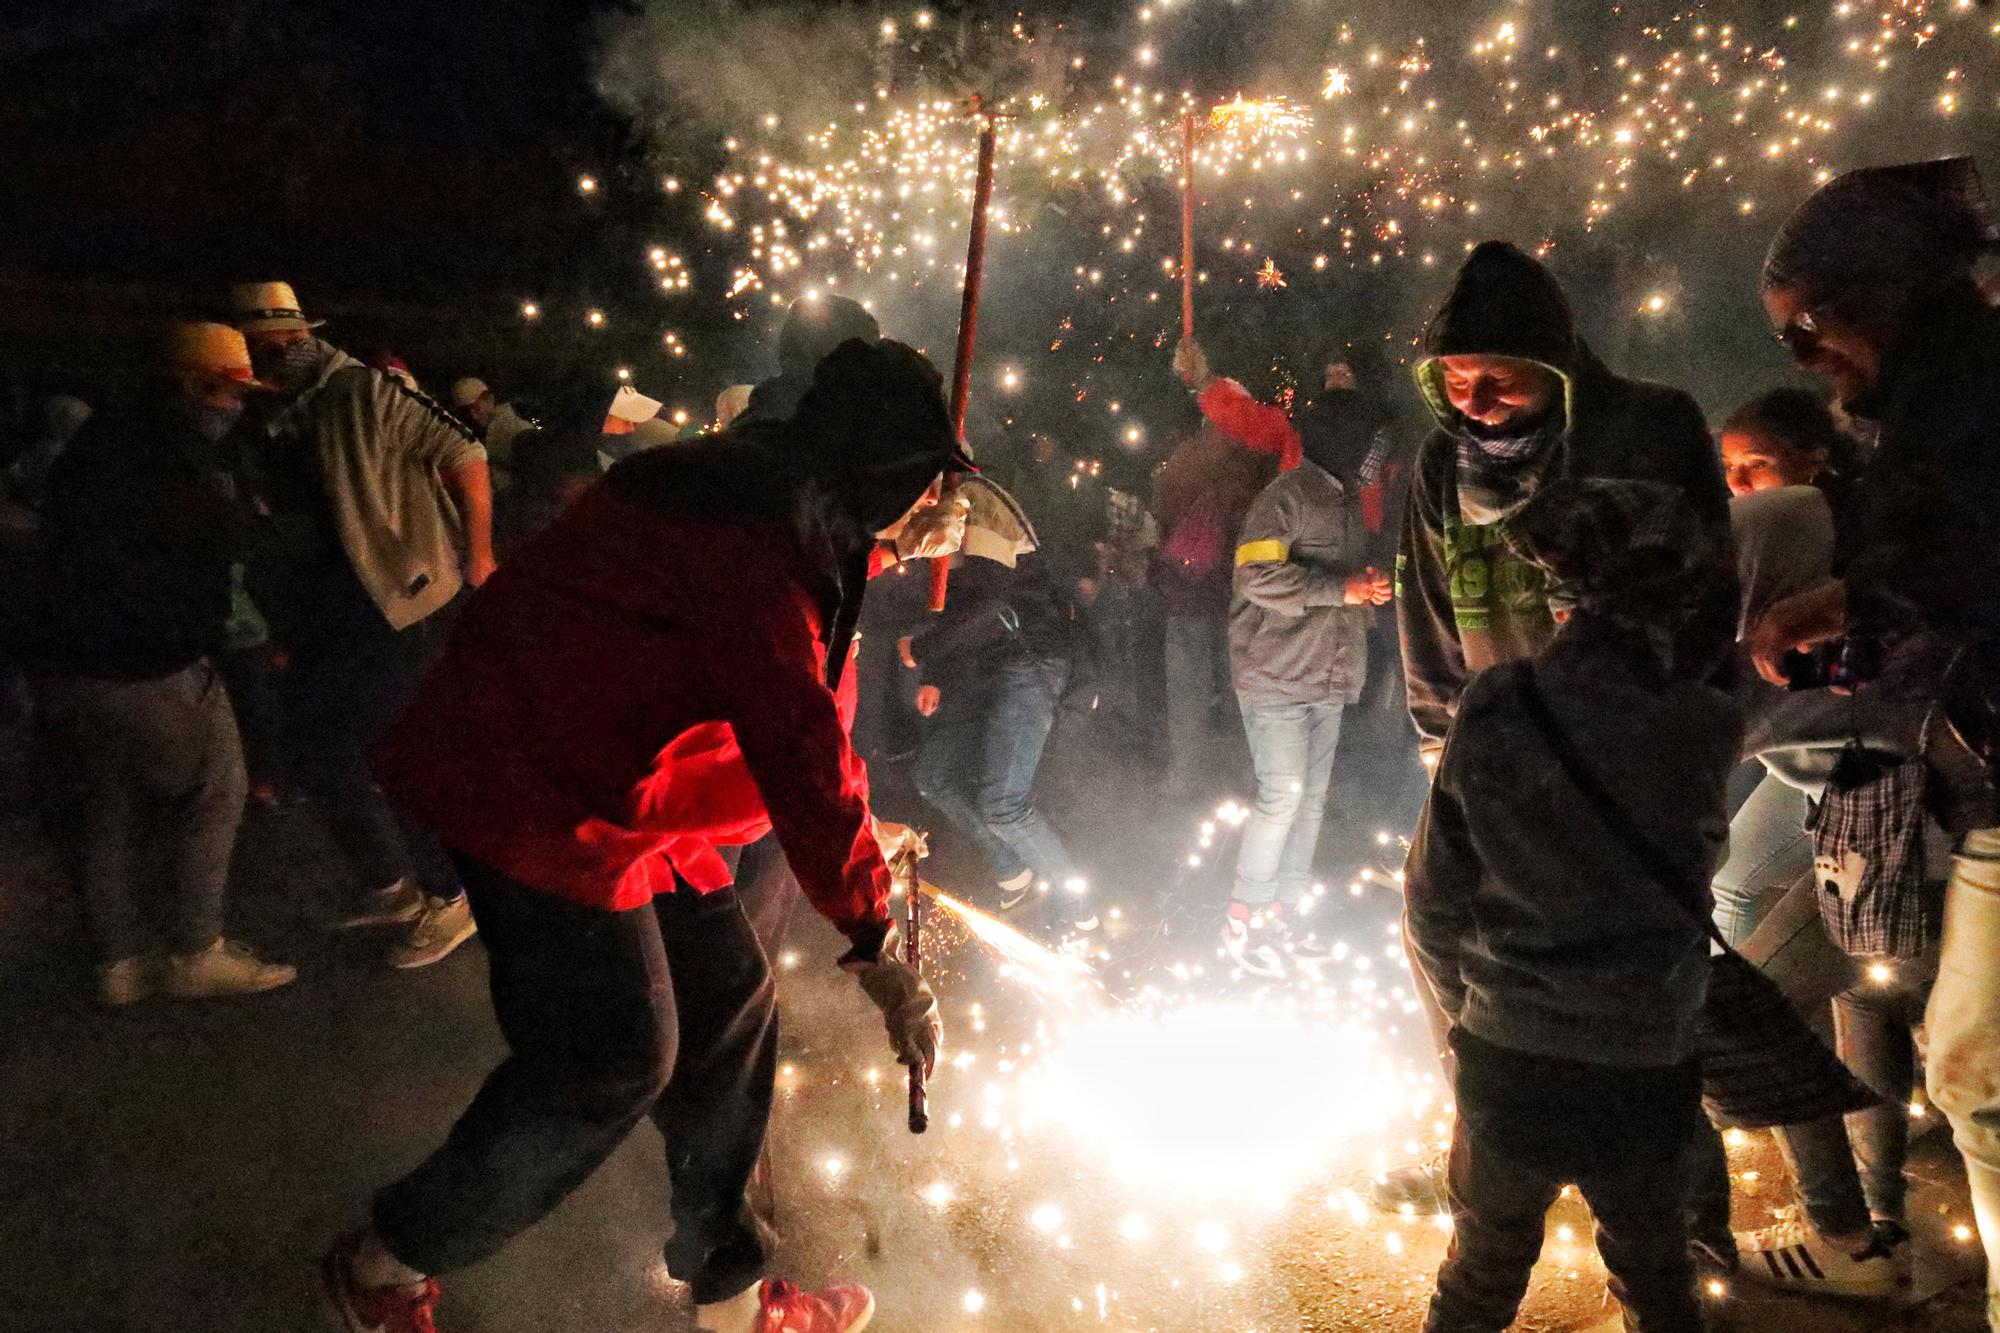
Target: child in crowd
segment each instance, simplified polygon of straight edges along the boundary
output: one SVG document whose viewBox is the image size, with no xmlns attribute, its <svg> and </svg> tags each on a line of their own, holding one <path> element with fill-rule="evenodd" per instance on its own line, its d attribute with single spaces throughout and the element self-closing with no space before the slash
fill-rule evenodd
<svg viewBox="0 0 2000 1333">
<path fill-rule="evenodd" d="M 1473 680 L 1451 730 L 1407 869 L 1407 924 L 1420 967 L 1453 1026 L 1458 1114 L 1447 1175 L 1455 1238 L 1437 1280 L 1426 1333 L 1496 1333 L 1512 1323 L 1542 1245 L 1546 1213 L 1565 1184 L 1576 1184 L 1598 1221 L 1598 1245 L 1632 1328 L 1658 1333 L 1700 1329 L 1701 1317 L 1681 1206 L 1684 1152 L 1698 1124 L 1700 1089 L 1690 1041 L 1707 979 L 1708 880 L 1726 837 L 1725 786 L 1742 738 L 1737 706 L 1704 684 L 1726 650 L 1734 616 L 1734 581 L 1722 544 L 1672 487 L 1647 482 L 1562 480 L 1548 483 L 1512 524 L 1518 554 L 1547 573 L 1561 629 L 1540 658 L 1494 666 Z"/>
</svg>

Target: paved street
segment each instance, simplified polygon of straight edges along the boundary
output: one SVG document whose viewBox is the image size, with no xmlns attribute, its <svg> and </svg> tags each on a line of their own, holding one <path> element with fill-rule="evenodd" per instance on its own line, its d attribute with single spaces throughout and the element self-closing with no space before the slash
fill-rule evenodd
<svg viewBox="0 0 2000 1333">
<path fill-rule="evenodd" d="M 1102 1086 L 1090 1091 L 1123 1125 L 1036 1108 L 1029 1070 L 1048 1048 L 1088 1040 L 1109 1001 L 1058 1002 L 1027 979 L 1040 960 L 1001 962 L 947 919 L 938 931 L 937 975 L 954 1048 L 974 1058 L 936 1080 L 937 1128 L 920 1140 L 904 1131 L 899 1070 L 886 1066 L 874 1013 L 831 964 L 839 943 L 814 921 L 795 931 L 780 961 L 786 1061 L 773 1145 L 788 1237 L 779 1268 L 810 1283 L 855 1277 L 875 1285 L 891 1333 L 1071 1328 L 1365 1330 L 1413 1328 L 1444 1238 L 1426 1223 L 1355 1216 L 1352 1205 L 1375 1163 L 1398 1158 L 1420 1123 L 1362 1125 L 1277 1200 L 1255 1200 L 1267 1167 L 1315 1117 L 1380 1090 L 1308 1051 L 1291 1071 L 1252 1055 L 1259 1036 L 1135 1057 L 1118 1077 L 1153 1102 L 1143 1115 Z M 297 987 L 258 999 L 193 1005 L 158 1002 L 111 1014 L 85 1002 L 86 957 L 52 853 L 22 820 L 0 840 L 0 1070 L 1 1330 L 245 1333 L 313 1328 L 312 1265 L 330 1238 L 357 1221 L 369 1187 L 408 1167 L 439 1139 L 499 1053 L 478 945 L 427 971 L 399 975 L 380 966 L 382 939 L 329 937 L 320 927 L 344 876 L 309 807 L 291 807 L 247 824 L 233 917 L 253 940 L 303 967 Z M 656 1135 L 643 1125 L 583 1190 L 498 1257 L 450 1280 L 440 1322 L 449 1333 L 685 1330 L 688 1310 L 658 1265 L 667 1190 Z M 1261 1025 L 1273 1002 L 1216 977 L 1195 902 L 1214 881 L 1184 866 L 1194 827 L 1071 746 L 1049 776 L 1050 809 L 1090 853 L 1120 918 L 1099 976 L 1124 1005 L 1148 975 L 1167 984 L 1172 959 L 1203 967 L 1185 986 Z M 1779 1299 L 1737 1301 L 1726 1328 L 1823 1333 L 1905 1328 L 1970 1333 L 1978 1327 L 1976 1249 L 1948 1237 L 1966 1215 L 1956 1167 L 1941 1136 L 1930 1138 L 1916 1162 L 1922 1305 L 1862 1310 Z M 1523 1327 L 1565 1333 L 1602 1319 L 1602 1274 L 1586 1244 L 1588 1220 L 1562 1204 Z M 1392 889 L 1327 899 L 1344 937 L 1385 940 L 1396 911 Z M 1740 1221 L 1763 1220 L 1779 1165 L 1760 1140 L 1738 1152 Z M 1421 1066 L 1416 1035 L 1385 1005 L 1378 1067 Z M 947 838 L 932 870 L 947 887 L 975 883 Z M 1137 1179 L 1119 1169 L 1128 1148 L 1148 1147 L 1157 1116 L 1161 1146 Z M 1199 1104 L 1220 1120 L 1187 1140 L 1177 1110 Z"/>
</svg>

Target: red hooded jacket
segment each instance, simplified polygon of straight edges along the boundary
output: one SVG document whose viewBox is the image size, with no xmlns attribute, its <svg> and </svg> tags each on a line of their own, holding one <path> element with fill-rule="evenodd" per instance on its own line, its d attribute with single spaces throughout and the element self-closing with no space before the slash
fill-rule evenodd
<svg viewBox="0 0 2000 1333">
<path fill-rule="evenodd" d="M 435 829 L 445 844 L 531 886 L 588 906 L 616 910 L 640 906 L 681 879 L 704 893 L 730 883 L 718 849 L 753 842 L 773 827 L 808 899 L 845 933 L 887 921 L 890 877 L 870 829 L 865 768 L 848 743 L 852 688 L 844 711 L 825 682 L 825 607 L 812 591 L 816 572 L 793 525 L 769 518 L 726 518 L 638 504 L 599 482 L 479 591 L 403 717 L 375 751 L 376 772 L 394 801 Z"/>
</svg>

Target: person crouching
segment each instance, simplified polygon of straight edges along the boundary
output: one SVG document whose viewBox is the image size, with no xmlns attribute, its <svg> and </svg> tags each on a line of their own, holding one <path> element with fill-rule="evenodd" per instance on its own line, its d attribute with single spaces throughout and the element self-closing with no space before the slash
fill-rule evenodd
<svg viewBox="0 0 2000 1333">
<path fill-rule="evenodd" d="M 376 771 L 390 796 L 436 831 L 460 869 L 489 956 L 495 1013 L 511 1050 L 431 1158 L 375 1196 L 372 1228 L 335 1248 L 322 1265 L 325 1294 L 349 1333 L 418 1333 L 432 1328 L 435 1277 L 488 1257 L 566 1198 L 649 1115 L 666 1139 L 674 1224 L 664 1263 L 692 1291 L 698 1327 L 717 1333 L 848 1333 L 870 1322 L 874 1297 L 857 1285 L 812 1294 L 762 1276 L 774 1239 L 762 1154 L 778 1060 L 771 969 L 730 883 L 722 853 L 774 830 L 808 898 L 853 944 L 841 961 L 883 1012 L 897 1059 L 930 1068 L 942 1042 L 936 1002 L 922 979 L 898 958 L 889 907 L 891 879 L 869 815 L 865 772 L 849 745 L 836 702 L 872 550 L 936 497 L 955 452 L 937 371 L 908 347 L 849 342 L 823 361 L 794 419 L 739 428 L 681 449 L 644 451 L 616 466 L 516 555 L 471 604 L 409 710 L 375 752 Z"/>
</svg>

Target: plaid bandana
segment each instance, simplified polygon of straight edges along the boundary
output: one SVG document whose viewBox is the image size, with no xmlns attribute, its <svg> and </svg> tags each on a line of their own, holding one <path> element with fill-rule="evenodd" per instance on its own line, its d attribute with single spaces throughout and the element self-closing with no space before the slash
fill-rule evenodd
<svg viewBox="0 0 2000 1333">
<path fill-rule="evenodd" d="M 1458 435 L 1457 484 L 1460 513 L 1468 524 L 1485 525 L 1501 522 L 1523 507 L 1537 493 L 1561 435 L 1560 414 L 1553 414 L 1533 431 L 1511 436 L 1486 436 L 1463 428 Z"/>
</svg>

